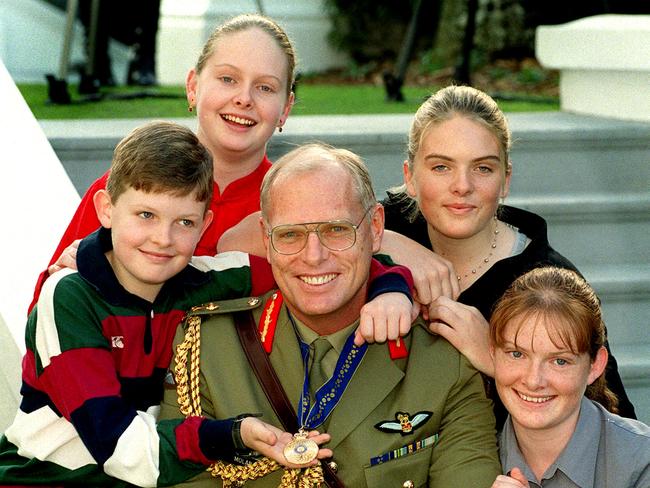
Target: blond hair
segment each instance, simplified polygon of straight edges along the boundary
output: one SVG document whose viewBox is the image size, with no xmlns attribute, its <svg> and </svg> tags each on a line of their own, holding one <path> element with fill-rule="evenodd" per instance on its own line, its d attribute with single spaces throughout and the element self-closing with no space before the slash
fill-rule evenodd
<svg viewBox="0 0 650 488">
<path fill-rule="evenodd" d="M 229 19 L 214 29 L 210 36 L 204 45 L 195 67 L 196 72 L 200 74 L 208 60 L 214 52 L 217 41 L 224 36 L 233 33 L 244 31 L 253 28 L 259 28 L 273 38 L 285 55 L 287 62 L 287 83 L 286 94 L 289 95 L 292 90 L 295 79 L 296 56 L 294 48 L 287 34 L 275 21 L 268 17 L 257 14 L 241 14 Z"/>
<path fill-rule="evenodd" d="M 509 172 L 509 155 L 512 142 L 511 133 L 505 116 L 494 99 L 485 93 L 473 87 L 451 85 L 437 91 L 424 101 L 418 109 L 411 124 L 407 145 L 407 158 L 409 170 L 413 174 L 415 157 L 421 146 L 424 137 L 430 128 L 458 116 L 467 118 L 478 123 L 487 129 L 494 135 L 499 147 L 500 158 L 503 165 L 504 176 Z M 420 214 L 416 201 L 408 194 L 405 183 L 388 190 L 399 199 L 410 201 L 411 209 L 409 217 L 412 222 Z"/>
</svg>

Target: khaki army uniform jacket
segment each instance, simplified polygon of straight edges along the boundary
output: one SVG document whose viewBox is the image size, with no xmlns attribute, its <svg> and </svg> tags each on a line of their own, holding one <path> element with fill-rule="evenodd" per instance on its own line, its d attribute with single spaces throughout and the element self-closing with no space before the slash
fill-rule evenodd
<svg viewBox="0 0 650 488">
<path fill-rule="evenodd" d="M 349 385 L 329 419 L 327 431 L 332 439 L 327 446 L 333 450 L 339 476 L 348 488 L 426 487 L 455 488 L 489 487 L 500 472 L 491 402 L 486 398 L 480 374 L 443 338 L 429 334 L 422 322 L 417 322 L 405 340 L 409 353 L 407 358 L 392 360 L 386 344 L 371 344 Z M 242 350 L 234 325 L 232 311 L 250 308 L 258 324 L 266 298 L 262 297 L 257 306 L 251 306 L 246 299 L 221 302 L 213 315 L 203 317 L 201 328 L 200 385 L 203 414 L 215 418 L 233 417 L 241 413 L 262 413 L 265 421 L 281 427 Z M 270 360 L 294 408 L 298 406 L 304 374 L 299 342 L 284 305 L 279 315 Z M 176 390 L 167 387 L 161 413 L 162 418 L 179 417 Z M 252 488 L 274 488 L 279 485 L 281 470 L 257 480 L 247 482 L 245 486 Z M 205 472 L 183 486 L 214 488 L 222 484 Z M 402 431 L 398 415 L 407 414 L 406 423 L 413 421 L 411 433 Z M 175 343 L 182 342 L 183 331 L 179 329 Z"/>
</svg>

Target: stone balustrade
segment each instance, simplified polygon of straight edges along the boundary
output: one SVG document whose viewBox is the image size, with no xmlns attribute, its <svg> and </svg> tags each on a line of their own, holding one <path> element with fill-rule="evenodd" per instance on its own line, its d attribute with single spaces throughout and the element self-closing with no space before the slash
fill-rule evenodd
<svg viewBox="0 0 650 488">
<path fill-rule="evenodd" d="M 608 14 L 594 16 L 555 26 L 539 26 L 536 35 L 536 56 L 544 67 L 560 70 L 560 98 L 562 111 L 609 117 L 625 120 L 650 121 L 650 15 L 618 15 Z"/>
</svg>

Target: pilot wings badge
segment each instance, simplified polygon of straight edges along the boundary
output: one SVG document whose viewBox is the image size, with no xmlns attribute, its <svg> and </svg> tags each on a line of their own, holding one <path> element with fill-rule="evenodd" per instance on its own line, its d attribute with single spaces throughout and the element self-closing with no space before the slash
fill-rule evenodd
<svg viewBox="0 0 650 488">
<path fill-rule="evenodd" d="M 374 427 L 382 432 L 393 433 L 399 433 L 404 436 L 410 434 L 429 420 L 433 413 L 429 411 L 421 411 L 412 416 L 407 412 L 397 412 L 395 415 L 395 421 L 384 421 L 377 423 Z"/>
</svg>

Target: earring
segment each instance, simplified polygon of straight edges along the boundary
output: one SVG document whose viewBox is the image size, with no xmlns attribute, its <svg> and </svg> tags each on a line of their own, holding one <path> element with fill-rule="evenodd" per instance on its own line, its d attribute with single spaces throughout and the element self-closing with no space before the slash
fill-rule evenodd
<svg viewBox="0 0 650 488">
<path fill-rule="evenodd" d="M 194 97 L 192 97 L 190 103 L 188 107 L 188 112 L 193 112 L 194 106 L 194 101 L 195 103 Z"/>
<path fill-rule="evenodd" d="M 278 132 L 281 133 L 282 133 L 283 129 L 281 125 L 279 128 L 278 126 Z"/>
</svg>

